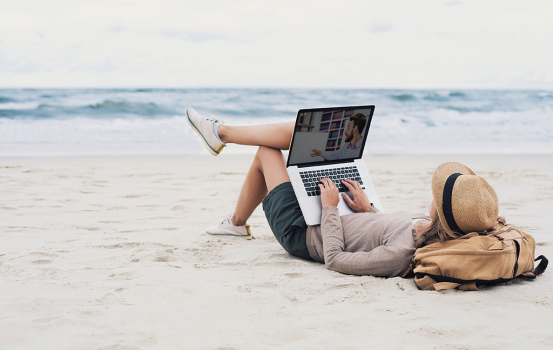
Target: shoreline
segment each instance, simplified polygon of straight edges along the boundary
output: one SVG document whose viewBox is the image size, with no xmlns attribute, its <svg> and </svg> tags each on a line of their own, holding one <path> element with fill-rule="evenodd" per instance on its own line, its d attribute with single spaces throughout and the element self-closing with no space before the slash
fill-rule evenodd
<svg viewBox="0 0 553 350">
<path fill-rule="evenodd" d="M 553 156 L 553 150 L 548 150 L 540 153 L 539 152 L 503 153 L 477 153 L 479 152 L 469 153 L 462 152 L 454 153 L 394 153 L 371 153 L 363 155 L 363 159 L 370 157 L 409 157 L 413 156 L 418 157 L 442 157 L 446 156 L 459 157 L 487 157 L 496 156 L 500 157 L 521 156 Z M 86 154 L 74 155 L 0 155 L 0 161 L 10 159 L 23 158 L 21 159 L 42 158 L 90 158 L 145 157 L 168 157 L 173 158 L 180 157 L 184 158 L 189 157 L 214 157 L 206 151 L 205 153 L 189 154 L 167 154 L 163 153 L 157 154 L 115 154 L 93 155 Z M 256 150 L 251 150 L 253 146 L 240 146 L 242 150 L 250 149 L 251 151 L 237 152 L 233 150 L 224 153 L 224 156 L 253 156 Z M 289 151 L 283 151 L 286 157 Z"/>
</svg>

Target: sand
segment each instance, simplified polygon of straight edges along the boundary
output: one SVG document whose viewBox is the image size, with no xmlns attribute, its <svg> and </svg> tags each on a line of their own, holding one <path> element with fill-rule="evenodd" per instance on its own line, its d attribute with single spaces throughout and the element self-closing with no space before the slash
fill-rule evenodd
<svg viewBox="0 0 553 350">
<path fill-rule="evenodd" d="M 296 349 L 435 348 L 483 349 L 553 347 L 553 332 L 549 323 L 553 312 L 553 269 L 534 281 L 519 280 L 473 292 L 452 291 L 423 293 L 410 279 L 349 276 L 326 270 L 324 265 L 291 257 L 276 242 L 259 207 L 250 222 L 255 239 L 249 241 L 239 238 L 215 238 L 204 233 L 205 227 L 219 222 L 233 207 L 252 155 L 224 155 L 213 157 L 0 158 L 0 349 L 233 349 L 288 348 Z M 461 161 L 486 178 L 499 194 L 500 214 L 537 238 L 536 252 L 553 259 L 553 232 L 550 220 L 553 209 L 553 156 L 481 156 L 429 155 L 425 156 L 370 156 L 365 159 L 386 211 L 424 211 L 431 198 L 429 182 L 434 167 L 445 161 Z"/>
</svg>

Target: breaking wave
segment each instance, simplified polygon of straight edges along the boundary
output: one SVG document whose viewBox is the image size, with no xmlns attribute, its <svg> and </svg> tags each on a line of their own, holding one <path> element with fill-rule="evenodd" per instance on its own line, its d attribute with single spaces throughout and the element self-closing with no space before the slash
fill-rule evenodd
<svg viewBox="0 0 553 350">
<path fill-rule="evenodd" d="M 10 89 L 0 90 L 0 156 L 43 155 L 204 154 L 205 150 L 195 134 L 189 129 L 185 115 L 187 107 L 193 107 L 203 114 L 212 114 L 229 124 L 250 125 L 294 120 L 298 109 L 303 108 L 374 104 L 376 107 L 367 142 L 367 153 L 553 153 L 553 93 L 547 91 L 404 90 L 348 89 Z M 226 152 L 254 152 L 248 147 L 227 147 Z"/>
</svg>

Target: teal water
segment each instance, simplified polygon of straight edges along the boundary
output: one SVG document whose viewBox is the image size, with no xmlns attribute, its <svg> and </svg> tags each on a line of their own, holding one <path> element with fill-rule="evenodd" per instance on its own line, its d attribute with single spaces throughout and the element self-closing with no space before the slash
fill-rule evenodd
<svg viewBox="0 0 553 350">
<path fill-rule="evenodd" d="M 553 92 L 544 91 L 448 90 L 313 89 L 0 89 L 0 156 L 39 155 L 199 154 L 204 152 L 200 143 L 188 130 L 184 115 L 186 108 L 193 107 L 202 113 L 215 115 L 228 123 L 246 125 L 293 120 L 298 109 L 305 108 L 372 104 L 376 107 L 367 145 L 367 153 L 553 153 Z"/>
</svg>

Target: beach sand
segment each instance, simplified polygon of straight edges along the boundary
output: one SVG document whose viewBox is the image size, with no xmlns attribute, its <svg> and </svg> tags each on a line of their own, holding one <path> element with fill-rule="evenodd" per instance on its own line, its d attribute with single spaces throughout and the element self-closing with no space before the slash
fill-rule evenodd
<svg viewBox="0 0 553 350">
<path fill-rule="evenodd" d="M 219 156 L 162 157 L 0 158 L 0 349 L 261 349 L 265 348 L 324 349 L 407 348 L 512 349 L 553 347 L 553 334 L 549 324 L 553 310 L 553 270 L 534 280 L 522 279 L 473 292 L 453 291 L 438 292 L 418 291 L 412 279 L 349 276 L 327 270 L 324 265 L 291 257 L 281 248 L 270 231 L 260 207 L 250 220 L 254 240 L 205 235 L 205 227 L 218 223 L 233 207 L 253 155 L 223 155 Z M 536 254 L 553 258 L 553 231 L 550 219 L 553 208 L 553 160 L 552 156 L 401 155 L 364 157 L 386 212 L 425 211 L 431 198 L 430 181 L 433 169 L 444 161 L 460 161 L 488 180 L 498 193 L 501 215 L 536 238 Z"/>
</svg>

